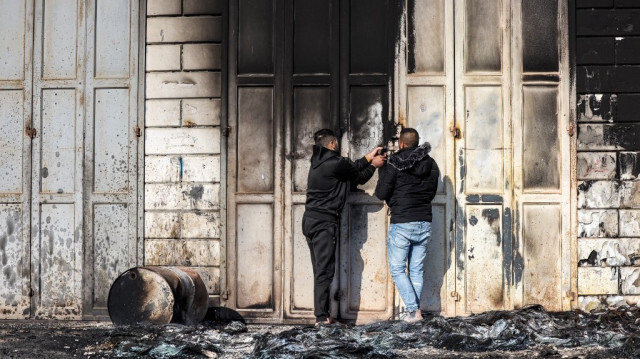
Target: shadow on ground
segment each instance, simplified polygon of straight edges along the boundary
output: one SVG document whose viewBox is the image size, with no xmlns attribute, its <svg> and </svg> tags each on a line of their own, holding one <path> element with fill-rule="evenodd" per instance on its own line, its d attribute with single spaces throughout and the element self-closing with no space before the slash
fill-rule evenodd
<svg viewBox="0 0 640 359">
<path fill-rule="evenodd" d="M 577 312 L 549 313 L 537 305 L 520 310 L 486 313 L 472 316 L 455 318 L 429 317 L 419 323 L 412 324 L 396 321 L 387 321 L 361 326 L 339 325 L 316 328 L 309 326 L 286 326 L 246 325 L 241 322 L 222 323 L 209 321 L 194 327 L 176 325 L 120 327 L 116 328 L 102 323 L 54 322 L 0 322 L 0 357 L 15 358 L 30 357 L 61 358 L 74 357 L 111 358 L 356 358 L 428 357 L 433 358 L 511 358 L 538 357 L 589 358 L 625 358 L 640 357 L 640 309 L 633 307 L 592 314 Z"/>
</svg>

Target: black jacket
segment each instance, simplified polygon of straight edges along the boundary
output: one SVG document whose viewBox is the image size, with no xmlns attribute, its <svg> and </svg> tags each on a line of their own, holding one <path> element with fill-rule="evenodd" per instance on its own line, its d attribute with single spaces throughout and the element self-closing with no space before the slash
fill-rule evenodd
<svg viewBox="0 0 640 359">
<path fill-rule="evenodd" d="M 379 169 L 379 178 L 375 192 L 376 197 L 386 202 L 390 208 L 391 216 L 391 223 L 404 223 L 418 221 L 432 221 L 432 213 L 431 202 L 435 196 L 438 184 L 439 174 L 439 169 L 436 163 L 428 154 L 432 148 L 428 142 L 417 147 L 405 148 L 390 156 L 386 164 Z"/>
<path fill-rule="evenodd" d="M 320 146 L 314 146 L 311 161 L 311 167 L 309 171 L 305 210 L 305 215 L 318 219 L 337 222 L 344 206 L 350 187 L 350 182 L 356 185 L 365 183 L 373 176 L 375 169 L 364 157 L 354 162 L 341 156 L 336 152 Z"/>
</svg>

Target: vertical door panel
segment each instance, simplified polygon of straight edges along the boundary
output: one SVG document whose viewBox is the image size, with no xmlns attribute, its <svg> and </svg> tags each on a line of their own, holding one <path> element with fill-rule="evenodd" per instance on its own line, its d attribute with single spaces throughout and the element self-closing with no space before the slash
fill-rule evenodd
<svg viewBox="0 0 640 359">
<path fill-rule="evenodd" d="M 274 33 L 273 18 L 275 11 L 275 0 L 240 0 L 238 6 L 239 10 L 238 25 L 237 72 L 242 74 L 251 73 L 269 74 L 274 72 L 274 58 L 273 47 Z"/>
<path fill-rule="evenodd" d="M 95 50 L 94 54 L 95 68 L 95 78 L 129 78 L 130 73 L 129 68 L 130 67 L 131 33 L 132 28 L 131 23 L 131 4 L 130 0 L 96 0 L 95 17 Z"/>
<path fill-rule="evenodd" d="M 265 311 L 274 311 L 274 280 L 273 273 L 275 247 L 274 249 L 273 229 L 274 215 L 272 205 L 268 204 L 238 204 L 237 209 L 237 242 L 236 246 L 237 268 L 237 285 L 236 308 L 248 310 L 255 309 Z"/>
<path fill-rule="evenodd" d="M 529 304 L 540 304 L 549 310 L 569 310 L 571 303 L 571 263 L 570 256 L 572 245 L 571 223 L 577 223 L 571 216 L 571 203 L 576 203 L 570 168 L 571 151 L 573 138 L 563 130 L 569 126 L 570 93 L 568 78 L 568 55 L 566 47 L 560 46 L 567 43 L 567 4 L 556 0 L 512 1 L 514 40 L 512 44 L 514 56 L 512 65 L 514 157 L 514 196 L 516 208 L 514 239 L 514 250 L 517 254 L 514 264 L 513 305 L 517 307 Z M 545 80 L 534 79 L 526 75 L 533 73 L 546 73 Z"/>
<path fill-rule="evenodd" d="M 477 0 L 466 0 L 464 6 L 456 7 L 456 27 L 465 31 L 456 31 L 455 49 L 456 73 L 456 118 L 455 127 L 461 131 L 456 142 L 456 239 L 456 289 L 453 296 L 458 300 L 456 315 L 509 308 L 511 304 L 511 268 L 512 264 L 511 241 L 512 174 L 510 93 L 510 72 L 502 69 L 509 68 L 510 56 L 509 3 L 498 0 L 483 1 Z"/>
<path fill-rule="evenodd" d="M 2 171 L 0 171 L 0 194 L 18 194 L 22 192 L 23 188 L 23 179 L 22 172 L 25 159 L 23 159 L 24 124 L 24 103 L 22 90 L 0 90 L 0 127 L 3 131 L 3 135 L 0 139 L 0 159 L 2 163 Z"/>
<path fill-rule="evenodd" d="M 2 0 L 0 3 L 1 12 L 0 13 L 0 42 L 3 50 L 0 54 L 0 81 L 13 80 L 23 80 L 25 73 L 25 51 L 28 45 L 27 43 L 29 32 L 27 26 L 26 18 L 27 4 L 30 2 L 25 0 L 20 1 L 12 0 Z"/>
<path fill-rule="evenodd" d="M 274 145 L 273 126 L 273 88 L 238 88 L 238 100 L 243 106 L 238 108 L 238 140 L 239 144 L 238 151 L 238 177 L 237 192 L 272 192 L 274 187 L 274 156 L 273 149 Z"/>
<path fill-rule="evenodd" d="M 432 148 L 429 154 L 437 163 L 440 173 L 436 195 L 432 202 L 433 219 L 431 237 L 427 247 L 427 255 L 424 265 L 425 270 L 421 303 L 421 310 L 441 315 L 453 315 L 455 311 L 454 297 L 449 294 L 455 291 L 455 267 L 452 263 L 454 245 L 452 241 L 454 214 L 454 183 L 456 175 L 454 161 L 454 139 L 450 131 L 454 123 L 454 0 L 409 0 L 407 11 L 407 57 L 399 56 L 396 61 L 400 71 L 396 98 L 397 116 L 401 121 L 406 117 L 403 125 L 417 129 L 421 143 L 429 142 Z M 400 311 L 404 310 L 403 304 L 399 298 L 395 301 L 400 305 Z"/>
<path fill-rule="evenodd" d="M 501 57 L 502 49 L 502 4 L 501 0 L 465 0 L 465 24 L 459 24 L 464 26 L 464 56 L 465 72 L 499 72 L 502 67 L 502 61 Z"/>
<path fill-rule="evenodd" d="M 465 284 L 466 292 L 466 311 L 475 313 L 490 310 L 505 309 L 504 296 L 504 291 L 507 291 L 503 269 L 502 217 L 501 213 L 502 207 L 488 205 L 486 206 L 467 206 L 465 210 L 467 221 L 466 239 L 464 251 L 467 275 Z"/>
<path fill-rule="evenodd" d="M 386 213 L 381 204 L 359 204 L 353 203 L 345 208 L 347 220 L 342 227 L 342 236 L 348 238 L 343 244 L 340 251 L 340 259 L 342 263 L 341 278 L 343 289 L 340 308 L 341 317 L 353 319 L 359 322 L 364 322 L 379 318 L 384 318 L 383 315 L 391 316 L 393 291 L 390 276 L 386 265 Z"/>
<path fill-rule="evenodd" d="M 94 288 L 92 297 L 93 307 L 106 308 L 109 290 L 114 280 L 133 265 L 130 260 L 131 252 L 136 249 L 130 246 L 128 241 L 131 231 L 129 227 L 129 207 L 134 207 L 124 203 L 117 204 L 94 204 L 93 209 L 93 260 L 93 284 Z"/>
<path fill-rule="evenodd" d="M 79 23 L 79 19 L 83 17 L 82 9 L 79 6 L 78 0 L 43 0 L 44 6 L 41 26 L 43 27 L 42 38 L 42 47 L 43 51 L 42 64 L 42 78 L 47 79 L 76 79 L 78 72 L 77 59 L 78 61 L 78 34 L 81 33 Z"/>
<path fill-rule="evenodd" d="M 331 21 L 332 1 L 300 0 L 294 0 L 293 5 L 293 73 L 298 74 L 332 74 L 331 52 L 332 44 L 331 30 L 332 25 Z"/>
<path fill-rule="evenodd" d="M 38 301 L 43 308 L 61 308 L 76 307 L 80 296 L 81 286 L 81 263 L 76 263 L 77 255 L 80 248 L 78 244 L 79 238 L 73 233 L 76 227 L 75 218 L 75 208 L 74 204 L 59 203 L 55 204 L 48 203 L 40 205 L 40 249 L 39 253 L 40 263 L 40 291 Z"/>
<path fill-rule="evenodd" d="M 313 271 L 308 247 L 301 226 L 307 187 L 307 179 L 314 142 L 313 135 L 318 129 L 329 128 L 338 132 L 339 84 L 339 38 L 338 34 L 339 14 L 339 1 L 285 0 L 285 4 L 284 107 L 285 128 L 284 217 L 285 237 L 284 250 L 285 254 L 284 313 L 286 319 L 301 322 L 313 320 Z M 336 317 L 337 307 L 334 294 L 337 290 L 337 274 L 331 288 L 331 311 Z"/>
<path fill-rule="evenodd" d="M 391 7 L 388 0 L 348 0 L 350 8 L 349 17 L 349 55 L 350 60 L 349 65 L 349 73 L 356 73 L 360 74 L 371 73 L 389 73 L 388 63 L 392 49 L 389 43 L 391 37 L 389 32 L 390 12 Z M 341 16 L 345 17 L 344 11 Z"/>
<path fill-rule="evenodd" d="M 412 86 L 408 88 L 407 96 L 408 112 L 407 110 L 409 127 L 415 128 L 418 132 L 421 143 L 429 142 L 432 148 L 429 154 L 438 164 L 441 173 L 447 173 L 446 163 L 447 151 L 452 149 L 446 147 L 446 142 L 447 138 L 450 134 L 445 123 L 445 90 L 443 86 Z M 440 176 L 438 186 L 438 194 L 444 193 L 445 189 L 443 182 L 444 176 Z"/>
<path fill-rule="evenodd" d="M 225 303 L 249 320 L 281 321 L 282 299 L 283 187 L 283 165 L 282 74 L 282 0 L 243 0 L 230 3 L 229 13 L 231 33 L 229 48 L 229 113 L 228 123 L 232 130 L 227 142 L 228 154 L 227 209 L 227 277 L 228 298 Z"/>
<path fill-rule="evenodd" d="M 499 86 L 472 86 L 465 88 L 465 97 L 466 131 L 469 135 L 465 137 L 466 187 L 466 193 L 502 193 L 504 181 L 503 134 L 503 121 L 502 92 Z"/>
<path fill-rule="evenodd" d="M 137 240 L 138 218 L 138 140 L 133 129 L 138 125 L 138 38 L 139 0 L 92 0 L 87 2 L 86 12 L 88 37 L 85 61 L 86 69 L 85 77 L 86 101 L 85 138 L 83 183 L 85 244 L 84 249 L 84 302 L 83 319 L 106 319 L 108 291 L 112 282 L 125 270 L 136 265 L 138 258 Z"/>
<path fill-rule="evenodd" d="M 31 140 L 24 131 L 32 125 L 31 113 L 32 99 L 32 82 L 33 2 L 26 0 L 0 0 L 0 70 L 0 126 L 2 133 L 0 140 L 0 162 L 2 166 L 0 173 L 0 319 L 21 319 L 28 318 L 30 314 L 29 291 L 29 271 L 30 251 L 29 244 L 30 222 L 30 200 Z"/>
<path fill-rule="evenodd" d="M 560 23 L 558 20 L 558 0 L 534 0 L 534 1 L 522 1 L 522 59 L 524 72 L 557 72 L 559 67 L 559 62 L 558 43 L 558 26 Z"/>
<path fill-rule="evenodd" d="M 83 237 L 83 185 L 84 113 L 85 91 L 84 76 L 85 66 L 84 61 L 85 37 L 78 34 L 85 34 L 85 5 L 83 1 L 69 0 L 46 0 L 36 3 L 34 31 L 34 127 L 38 130 L 33 142 L 32 185 L 32 215 L 31 250 L 32 254 L 31 279 L 33 292 L 32 305 L 34 318 L 80 319 L 82 313 Z"/>
<path fill-rule="evenodd" d="M 445 17 L 445 0 L 408 0 L 408 33 L 407 35 L 409 43 L 407 69 L 409 74 L 418 73 L 443 73 L 445 66 L 445 22 L 452 20 Z"/>
<path fill-rule="evenodd" d="M 291 269 L 292 273 L 291 294 L 292 301 L 291 308 L 292 313 L 299 312 L 305 313 L 313 312 L 314 308 L 314 279 L 309 248 L 305 237 L 302 232 L 302 219 L 305 209 L 303 204 L 293 206 L 293 243 L 292 256 L 293 260 Z"/>
<path fill-rule="evenodd" d="M 546 204 L 524 204 L 523 218 L 524 266 L 522 277 L 524 293 L 523 304 L 543 304 L 547 310 L 556 311 L 562 310 L 561 276 L 561 251 L 562 209 L 560 205 Z"/>
<path fill-rule="evenodd" d="M 111 193 L 126 192 L 129 188 L 129 176 L 130 165 L 128 156 L 130 136 L 129 115 L 129 89 L 96 89 L 94 101 L 94 154 L 93 191 L 103 193 Z"/>
<path fill-rule="evenodd" d="M 523 139 L 523 190 L 528 191 L 541 191 L 556 192 L 560 190 L 560 161 L 559 144 L 560 146 L 558 115 L 558 95 L 556 86 L 523 86 Z"/>
<path fill-rule="evenodd" d="M 313 138 L 314 131 L 324 128 L 331 128 L 331 93 L 329 87 L 296 87 L 293 91 L 293 126 L 294 136 L 293 143 L 294 147 L 293 170 L 293 184 L 295 192 L 305 192 L 307 188 L 307 177 L 310 166 L 310 160 L 314 143 Z"/>
<path fill-rule="evenodd" d="M 380 86 L 355 86 L 350 88 L 349 127 L 350 140 L 349 143 L 349 155 L 353 160 L 364 157 L 368 153 L 377 146 L 384 144 L 384 124 L 388 121 L 387 88 Z M 370 181 L 359 187 L 373 194 L 377 181 L 377 176 L 374 176 Z"/>
<path fill-rule="evenodd" d="M 396 30 L 393 2 L 385 0 L 366 1 L 362 0 L 340 1 L 341 9 L 341 46 L 340 61 L 342 129 L 343 133 L 341 150 L 343 155 L 355 160 L 362 157 L 377 146 L 390 143 L 395 133 L 391 112 L 391 91 L 394 41 Z M 340 251 L 340 317 L 363 322 L 390 318 L 393 314 L 393 285 L 386 265 L 386 210 L 383 204 L 372 195 L 377 182 L 377 174 L 365 184 L 357 187 L 353 185 L 342 216 Z"/>
<path fill-rule="evenodd" d="M 42 89 L 42 123 L 40 129 L 42 146 L 40 151 L 41 161 L 41 193 L 47 193 L 70 194 L 74 193 L 76 176 L 75 170 L 76 138 L 75 134 L 76 126 L 76 89 Z"/>
</svg>

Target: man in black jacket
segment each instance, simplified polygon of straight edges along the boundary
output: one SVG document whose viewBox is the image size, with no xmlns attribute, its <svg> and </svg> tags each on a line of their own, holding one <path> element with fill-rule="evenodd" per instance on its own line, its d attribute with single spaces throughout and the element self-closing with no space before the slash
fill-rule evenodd
<svg viewBox="0 0 640 359">
<path fill-rule="evenodd" d="M 419 135 L 415 129 L 406 128 L 401 131 L 399 142 L 399 151 L 388 158 L 386 165 L 379 170 L 379 178 L 374 195 L 385 201 L 390 208 L 391 218 L 387 241 L 389 268 L 395 284 L 406 308 L 404 320 L 414 322 L 422 319 L 422 314 L 419 308 L 423 281 L 423 264 L 426 254 L 427 243 L 430 238 L 432 215 L 431 203 L 438 187 L 439 170 L 437 164 L 428 154 L 432 148 L 428 142 L 419 146 Z M 405 273 L 408 260 L 409 276 Z"/>
<path fill-rule="evenodd" d="M 377 153 L 382 148 L 376 148 L 370 153 L 355 162 L 339 155 L 339 147 L 337 138 L 331 130 L 323 129 L 314 134 L 315 143 L 311 160 L 311 165 L 308 176 L 308 183 L 305 210 L 302 221 L 302 229 L 307 241 L 310 251 L 314 275 L 314 313 L 316 317 L 316 326 L 323 323 L 330 324 L 335 321 L 330 316 L 330 286 L 334 276 L 335 266 L 335 253 L 336 243 L 339 233 L 338 225 L 341 212 L 345 204 L 351 183 L 358 185 L 366 183 L 373 175 L 376 169 L 384 163 L 385 158 Z"/>
</svg>

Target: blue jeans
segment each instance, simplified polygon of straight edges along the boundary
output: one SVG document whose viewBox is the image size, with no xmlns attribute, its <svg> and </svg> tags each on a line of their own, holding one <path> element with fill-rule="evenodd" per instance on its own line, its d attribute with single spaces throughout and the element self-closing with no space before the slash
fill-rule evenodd
<svg viewBox="0 0 640 359">
<path fill-rule="evenodd" d="M 430 238 L 431 232 L 431 222 L 420 221 L 419 222 L 399 223 L 392 223 L 389 229 L 387 241 L 389 269 L 397 289 L 406 307 L 406 312 L 412 312 L 418 310 L 420 305 L 420 298 L 423 284 L 424 260 L 426 256 L 427 244 Z M 406 272 L 408 262 L 409 276 Z"/>
</svg>

